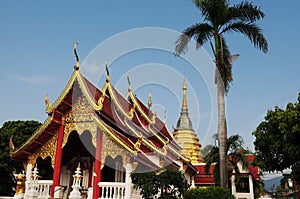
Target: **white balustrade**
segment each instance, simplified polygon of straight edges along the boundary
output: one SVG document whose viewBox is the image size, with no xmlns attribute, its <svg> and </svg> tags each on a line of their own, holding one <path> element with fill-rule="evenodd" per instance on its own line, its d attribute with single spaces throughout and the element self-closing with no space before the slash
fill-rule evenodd
<svg viewBox="0 0 300 199">
<path fill-rule="evenodd" d="M 38 180 L 37 184 L 38 198 L 41 199 L 47 199 L 51 198 L 51 192 L 53 181 L 54 180 Z"/>
<path fill-rule="evenodd" d="M 117 182 L 100 182 L 98 184 L 100 188 L 100 198 L 98 199 L 125 199 L 125 183 Z"/>
<path fill-rule="evenodd" d="M 140 193 L 141 190 L 139 189 L 134 189 L 132 186 L 132 190 L 131 194 L 130 199 L 142 199 L 142 197 Z"/>
</svg>

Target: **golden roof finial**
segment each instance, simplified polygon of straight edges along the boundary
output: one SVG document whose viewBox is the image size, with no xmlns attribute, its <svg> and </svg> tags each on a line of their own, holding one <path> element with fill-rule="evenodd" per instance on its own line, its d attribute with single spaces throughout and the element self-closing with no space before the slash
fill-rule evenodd
<svg viewBox="0 0 300 199">
<path fill-rule="evenodd" d="M 44 99 L 46 107 L 46 113 L 50 113 L 51 109 L 51 105 L 48 97 L 48 95 L 47 93 Z"/>
<path fill-rule="evenodd" d="M 149 95 L 148 102 L 148 106 L 149 112 L 152 106 L 152 90 L 150 90 Z"/>
<path fill-rule="evenodd" d="M 107 77 L 106 75 L 106 82 L 110 82 L 110 76 L 109 72 L 108 67 L 109 60 L 107 58 L 105 65 Z"/>
<path fill-rule="evenodd" d="M 129 71 L 127 76 L 128 86 L 128 92 L 132 91 L 131 90 L 131 86 L 130 75 L 130 71 Z"/>
<path fill-rule="evenodd" d="M 79 70 L 80 66 L 79 59 L 77 52 L 77 46 L 79 43 L 77 40 L 74 45 L 74 53 L 76 60 L 76 65 L 74 67 L 75 70 Z"/>
<path fill-rule="evenodd" d="M 164 121 L 163 119 L 164 123 L 166 123 L 167 117 L 167 113 L 165 108 L 164 115 Z"/>
</svg>

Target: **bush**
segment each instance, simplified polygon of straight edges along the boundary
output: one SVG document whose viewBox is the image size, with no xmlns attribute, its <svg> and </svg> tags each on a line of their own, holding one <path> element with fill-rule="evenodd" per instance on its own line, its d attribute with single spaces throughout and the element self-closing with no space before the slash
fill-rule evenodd
<svg viewBox="0 0 300 199">
<path fill-rule="evenodd" d="M 186 199 L 233 199 L 235 198 L 231 193 L 229 189 L 225 189 L 221 187 L 217 187 L 211 186 L 212 187 L 204 188 L 196 188 L 188 190 L 186 195 Z"/>
</svg>

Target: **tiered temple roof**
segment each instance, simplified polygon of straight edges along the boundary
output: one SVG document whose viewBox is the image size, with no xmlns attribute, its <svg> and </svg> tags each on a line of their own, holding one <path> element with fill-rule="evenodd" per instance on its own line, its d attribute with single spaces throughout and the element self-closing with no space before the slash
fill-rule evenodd
<svg viewBox="0 0 300 199">
<path fill-rule="evenodd" d="M 22 162 L 27 161 L 27 157 L 32 154 L 45 143 L 49 142 L 50 138 L 56 135 L 60 125 L 65 122 L 64 117 L 72 108 L 73 104 L 83 95 L 92 110 L 90 114 L 90 121 L 96 123 L 98 127 L 128 153 L 146 163 L 147 162 L 149 166 L 157 169 L 163 166 L 153 162 L 149 158 L 149 154 L 157 155 L 163 159 L 165 164 L 169 164 L 179 169 L 179 165 L 175 163 L 178 160 L 182 161 L 187 165 L 191 166 L 189 157 L 182 155 L 180 146 L 174 139 L 163 122 L 134 95 L 129 84 L 129 88 L 126 98 L 117 92 L 111 83 L 109 73 L 107 69 L 107 78 L 102 90 L 93 85 L 79 70 L 79 63 L 76 63 L 75 69 L 65 88 L 57 100 L 51 106 L 47 97 L 45 100 L 47 106 L 46 111 L 49 117 L 45 121 L 38 130 L 36 130 L 30 138 L 14 151 L 11 152 L 12 158 Z M 52 146 L 52 155 L 55 156 L 55 146 Z M 93 136 L 93 143 L 96 148 L 96 138 Z"/>
</svg>

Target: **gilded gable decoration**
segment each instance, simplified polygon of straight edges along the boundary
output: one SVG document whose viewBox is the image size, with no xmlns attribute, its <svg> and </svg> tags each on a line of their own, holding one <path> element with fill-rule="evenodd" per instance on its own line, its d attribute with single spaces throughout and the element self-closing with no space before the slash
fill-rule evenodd
<svg viewBox="0 0 300 199">
<path fill-rule="evenodd" d="M 80 96 L 77 101 L 73 106 L 71 110 L 64 116 L 65 122 L 64 138 L 62 146 L 63 148 L 66 144 L 69 136 L 72 131 L 77 131 L 78 135 L 82 135 L 83 132 L 87 130 L 91 133 L 92 137 L 92 142 L 95 147 L 96 147 L 97 133 L 97 126 L 94 121 L 93 118 L 93 110 L 91 106 L 89 104 L 87 100 L 84 96 Z"/>
<path fill-rule="evenodd" d="M 33 165 L 37 164 L 36 163 L 37 158 L 40 157 L 44 160 L 49 156 L 51 158 L 51 162 L 53 169 L 54 167 L 55 161 L 56 149 L 58 134 L 58 132 L 56 132 L 45 144 L 34 153 L 28 156 L 28 162 L 26 163 L 29 163 Z"/>
<path fill-rule="evenodd" d="M 122 148 L 117 144 L 116 143 L 110 136 L 105 133 L 103 133 L 102 142 L 102 150 L 101 165 L 101 169 L 103 168 L 105 161 L 105 160 L 107 156 L 111 156 L 114 160 L 117 156 L 121 156 L 123 160 L 123 167 L 126 168 L 126 162 L 128 158 L 131 158 L 131 156 Z"/>
</svg>

